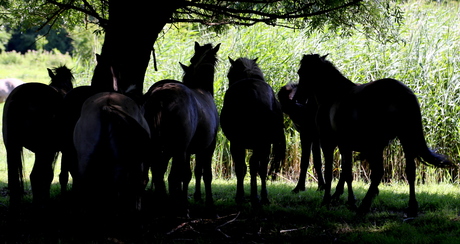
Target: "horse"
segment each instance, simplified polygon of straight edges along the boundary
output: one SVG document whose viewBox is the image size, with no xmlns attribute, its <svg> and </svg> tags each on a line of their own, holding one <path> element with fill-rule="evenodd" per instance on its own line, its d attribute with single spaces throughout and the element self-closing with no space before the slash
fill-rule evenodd
<svg viewBox="0 0 460 244">
<path fill-rule="evenodd" d="M 323 199 L 323 204 L 327 204 L 331 201 L 330 191 L 332 176 L 332 160 L 333 150 L 338 146 L 342 159 L 342 170 L 336 190 L 332 198 L 336 199 L 343 193 L 344 181 L 348 186 L 348 204 L 360 214 L 365 214 L 369 212 L 373 200 L 379 193 L 378 187 L 384 173 L 383 162 L 383 149 L 393 140 L 398 139 L 402 145 L 406 161 L 406 173 L 410 191 L 407 215 L 412 217 L 417 215 L 418 207 L 415 192 L 416 167 L 415 158 L 421 159 L 424 164 L 440 167 L 453 167 L 454 165 L 445 155 L 437 154 L 428 148 L 424 135 L 420 107 L 417 98 L 411 89 L 398 80 L 386 78 L 359 85 L 354 83 L 345 77 L 330 61 L 326 60 L 327 55 L 310 54 L 303 56 L 298 72 L 299 78 L 299 84 L 296 99 L 303 101 L 309 98 L 313 98 L 317 101 L 319 108 L 316 121 L 319 129 L 321 145 L 325 159 L 325 169 L 326 187 Z M 360 157 L 368 161 L 371 171 L 371 183 L 361 205 L 357 209 L 352 188 L 352 151 L 362 152 Z"/>
<path fill-rule="evenodd" d="M 201 46 L 195 41 L 195 53 L 189 66 L 181 65 L 184 70 L 183 82 L 172 80 L 161 80 L 152 85 L 144 95 L 144 115 L 149 124 L 152 136 L 153 152 L 152 158 L 158 159 L 158 162 L 152 162 L 152 182 L 155 187 L 156 194 L 161 197 L 166 195 L 164 176 L 170 159 L 172 158 L 171 170 L 168 177 L 169 193 L 171 198 L 181 209 L 186 211 L 188 186 L 191 179 L 190 155 L 195 153 L 196 159 L 195 171 L 196 181 L 194 199 L 199 202 L 201 198 L 200 180 L 202 175 L 206 193 L 205 199 L 207 206 L 213 206 L 213 200 L 211 188 L 212 176 L 211 163 L 216 144 L 216 137 L 219 125 L 218 112 L 214 100 L 214 91 L 213 87 L 215 66 L 217 62 L 216 55 L 220 47 L 220 43 L 213 48 L 211 43 Z"/>
<path fill-rule="evenodd" d="M 283 114 L 281 107 L 271 86 L 265 81 L 264 76 L 257 63 L 257 59 L 239 58 L 234 60 L 229 57 L 230 67 L 227 75 L 229 82 L 229 86 L 225 93 L 223 104 L 221 111 L 220 122 L 223 133 L 230 142 L 230 150 L 235 166 L 235 170 L 237 178 L 237 187 L 235 200 L 239 204 L 244 203 L 244 180 L 247 170 L 245 159 L 246 155 L 246 149 L 252 149 L 252 154 L 249 163 L 250 169 L 251 203 L 254 207 L 259 205 L 269 204 L 268 193 L 266 187 L 267 174 L 270 155 L 272 153 L 274 158 L 270 169 L 270 173 L 278 171 L 285 157 L 286 142 L 284 133 Z M 258 173 L 261 181 L 261 199 L 259 200 L 257 189 L 257 175 Z"/>
<path fill-rule="evenodd" d="M 305 191 L 305 186 L 306 176 L 310 160 L 310 153 L 312 153 L 314 166 L 318 179 L 318 191 L 324 190 L 325 184 L 322 171 L 321 152 L 319 141 L 319 136 L 315 120 L 318 106 L 315 100 L 313 99 L 308 100 L 305 104 L 301 104 L 293 99 L 297 91 L 298 84 L 294 83 L 289 83 L 282 87 L 281 87 L 277 95 L 279 101 L 283 112 L 289 116 L 293 123 L 295 128 L 300 134 L 302 151 L 299 178 L 296 186 L 292 192 L 297 193 L 300 191 Z"/>
<path fill-rule="evenodd" d="M 5 102 L 6 99 L 13 89 L 20 85 L 24 84 L 24 82 L 22 80 L 14 78 L 8 78 L 4 79 L 0 79 L 0 103 L 1 103 Z"/>
<path fill-rule="evenodd" d="M 61 187 L 61 192 L 64 193 L 66 192 L 69 179 L 69 173 L 73 176 L 77 171 L 77 167 L 78 163 L 77 158 L 77 153 L 75 149 L 73 138 L 74 130 L 76 124 L 80 116 L 83 104 L 86 100 L 88 98 L 100 92 L 109 91 L 114 91 L 117 86 L 114 82 L 113 74 L 114 70 L 111 65 L 110 61 L 98 54 L 96 54 L 96 58 L 97 64 L 95 68 L 91 83 L 91 85 L 85 85 L 76 87 L 68 92 L 65 96 L 62 106 L 62 110 L 59 117 L 61 120 L 62 131 L 61 135 L 62 144 L 61 151 L 62 155 L 61 164 L 61 171 L 59 176 L 59 180 Z"/>
<path fill-rule="evenodd" d="M 82 205 L 85 209 L 91 203 L 90 209 L 104 208 L 104 212 L 120 214 L 140 211 L 142 207 L 142 198 L 146 184 L 148 156 L 147 152 L 150 147 L 150 129 L 143 115 L 140 102 L 128 96 L 130 91 L 118 91 L 116 85 L 112 91 L 98 92 L 85 100 L 81 107 L 81 113 L 74 127 L 73 140 L 78 163 L 73 172 L 73 190 L 78 198 L 84 201 Z M 115 85 L 117 78 L 112 72 Z M 106 71 L 113 72 L 112 67 Z"/>
<path fill-rule="evenodd" d="M 52 181 L 54 172 L 54 166 L 58 155 L 60 144 L 60 127 L 58 117 L 61 108 L 64 95 L 73 88 L 73 76 L 70 69 L 65 66 L 61 66 L 53 69 L 47 69 L 52 82 L 48 85 L 40 83 L 26 83 L 15 88 L 7 98 L 5 102 L 3 114 L 3 138 L 6 150 L 8 169 L 8 185 L 10 193 L 10 204 L 13 206 L 17 204 L 22 197 L 24 191 L 22 163 L 22 152 L 24 147 L 31 151 L 35 154 L 35 161 L 30 177 L 33 196 L 33 203 L 42 206 L 49 197 L 50 185 Z"/>
</svg>

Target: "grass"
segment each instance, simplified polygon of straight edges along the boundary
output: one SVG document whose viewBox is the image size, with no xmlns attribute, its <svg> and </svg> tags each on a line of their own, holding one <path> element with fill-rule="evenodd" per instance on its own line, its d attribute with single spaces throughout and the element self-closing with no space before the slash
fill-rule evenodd
<svg viewBox="0 0 460 244">
<path fill-rule="evenodd" d="M 202 215 L 204 205 L 190 201 L 191 219 L 173 218 L 146 212 L 143 218 L 144 227 L 138 235 L 123 236 L 119 233 L 101 231 L 87 238 L 71 229 L 76 226 L 67 220 L 68 209 L 63 212 L 56 177 L 54 182 L 52 206 L 56 207 L 45 220 L 54 220 L 50 226 L 34 222 L 29 193 L 24 204 L 24 212 L 18 220 L 19 228 L 9 227 L 6 191 L 7 181 L 6 158 L 2 140 L 0 140 L 0 231 L 0 243 L 6 242 L 7 236 L 14 243 L 184 243 L 189 242 L 206 243 L 219 241 L 223 243 L 300 243 L 308 242 L 331 243 L 458 243 L 460 238 L 459 195 L 459 172 L 429 168 L 422 165 L 418 165 L 417 194 L 421 215 L 413 220 L 405 218 L 403 212 L 408 200 L 408 186 L 405 181 L 403 153 L 397 141 L 385 151 L 386 175 L 370 214 L 359 218 L 344 205 L 345 199 L 328 210 L 321 206 L 322 192 L 316 192 L 316 182 L 309 176 L 307 191 L 296 195 L 290 193 L 298 177 L 300 157 L 299 137 L 286 118 L 288 147 L 288 159 L 283 171 L 282 180 L 269 183 L 269 196 L 272 204 L 257 212 L 248 205 L 239 208 L 233 200 L 236 186 L 229 150 L 229 142 L 219 133 L 218 146 L 214 155 L 214 174 L 213 189 L 217 212 L 222 218 L 209 220 Z M 285 83 L 298 80 L 296 72 L 302 55 L 310 53 L 330 54 L 329 58 L 348 77 L 355 82 L 362 83 L 381 78 L 389 77 L 401 80 L 417 93 L 422 109 L 426 137 L 430 146 L 447 155 L 458 164 L 460 155 L 459 115 L 460 61 L 460 7 L 457 1 L 433 2 L 409 1 L 401 5 L 406 12 L 406 19 L 400 30 L 403 42 L 382 44 L 368 40 L 359 34 L 349 37 L 338 38 L 330 33 L 315 33 L 306 37 L 304 32 L 257 25 L 250 28 L 230 28 L 228 32 L 218 35 L 197 28 L 165 29 L 165 34 L 155 45 L 159 71 L 153 70 L 153 63 L 146 74 L 145 91 L 153 83 L 162 79 L 181 79 L 182 73 L 179 62 L 187 64 L 193 52 L 193 42 L 222 44 L 218 54 L 220 61 L 216 69 L 215 86 L 216 103 L 220 108 L 227 85 L 226 73 L 229 67 L 227 56 L 234 58 L 241 56 L 257 59 L 268 80 L 276 92 Z M 31 52 L 24 55 L 13 53 L 0 53 L 0 77 L 13 77 L 46 83 L 50 81 L 45 68 L 66 64 L 73 69 L 78 85 L 88 85 L 95 61 L 69 57 L 65 55 L 39 52 Z M 358 200 L 362 199 L 367 189 L 368 166 L 356 161 L 354 190 Z M 25 151 L 25 175 L 29 174 L 32 167 L 33 155 Z M 339 172 L 339 156 L 336 156 L 335 172 Z M 245 182 L 248 193 L 249 182 Z"/>
<path fill-rule="evenodd" d="M 204 214 L 205 208 L 203 204 L 190 200 L 190 219 L 171 217 L 162 209 L 161 214 L 151 212 L 153 205 L 148 205 L 140 220 L 144 228 L 139 232 L 110 231 L 100 226 L 93 226 L 91 222 L 87 222 L 80 226 L 71 220 L 69 210 L 62 207 L 62 197 L 58 195 L 53 201 L 53 208 L 46 217 L 55 220 L 48 226 L 35 226 L 43 220 L 33 218 L 31 204 L 24 203 L 20 227 L 11 232 L 1 232 L 0 238 L 10 238 L 14 232 L 13 240 L 17 243 L 111 243 L 115 242 L 134 243 L 208 243 L 217 241 L 223 243 L 303 243 L 307 242 L 328 243 L 456 243 L 460 240 L 460 218 L 458 209 L 460 205 L 459 186 L 445 183 L 416 186 L 420 208 L 419 217 L 412 219 L 405 218 L 403 211 L 407 205 L 408 189 L 407 184 L 383 184 L 380 188 L 380 194 L 375 200 L 371 213 L 360 217 L 346 207 L 344 195 L 341 201 L 327 209 L 321 206 L 322 193 L 316 191 L 316 187 L 310 185 L 305 192 L 294 194 L 290 192 L 295 185 L 285 181 L 270 182 L 268 185 L 271 204 L 255 211 L 248 203 L 238 207 L 234 202 L 235 180 L 216 179 L 213 183 L 214 199 L 219 218 L 212 219 L 206 218 Z M 361 181 L 355 184 L 354 188 L 357 199 L 362 199 L 369 186 Z M 4 207 L 0 206 L 1 230 L 10 230 L 6 223 L 7 216 Z M 248 178 L 246 184 L 246 192 L 250 191 Z M 57 192 L 58 186 L 54 185 L 53 189 Z M 92 229 L 85 229 L 90 225 Z"/>
</svg>

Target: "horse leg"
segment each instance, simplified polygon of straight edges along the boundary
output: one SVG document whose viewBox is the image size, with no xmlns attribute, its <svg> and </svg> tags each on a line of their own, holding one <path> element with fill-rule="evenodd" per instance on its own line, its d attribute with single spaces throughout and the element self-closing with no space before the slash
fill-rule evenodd
<svg viewBox="0 0 460 244">
<path fill-rule="evenodd" d="M 247 172 L 247 167 L 245 161 L 245 157 L 246 153 L 244 148 L 237 146 L 232 143 L 230 145 L 230 150 L 235 166 L 235 171 L 237 178 L 237 184 L 236 195 L 235 199 L 237 204 L 242 204 L 244 201 L 244 179 Z"/>
<path fill-rule="evenodd" d="M 188 189 L 190 182 L 192 178 L 192 172 L 190 166 L 190 154 L 188 153 L 187 152 L 186 157 L 183 165 L 182 176 L 182 190 L 181 188 L 182 196 L 182 202 L 186 205 L 184 206 L 188 206 Z"/>
<path fill-rule="evenodd" d="M 356 210 L 356 200 L 353 192 L 352 185 L 352 179 L 353 181 L 352 172 L 352 151 L 346 150 L 341 150 L 342 162 L 342 170 L 339 181 L 337 185 L 335 193 L 333 194 L 332 199 L 337 200 L 338 200 L 343 193 L 344 191 L 344 186 L 345 182 L 347 183 L 348 193 L 348 204 L 351 209 Z"/>
<path fill-rule="evenodd" d="M 267 178 L 268 165 L 269 161 L 270 153 L 270 146 L 263 148 L 262 147 L 259 156 L 258 154 L 259 162 L 258 173 L 261 180 L 261 204 L 264 205 L 268 205 L 270 202 L 268 198 L 268 193 L 266 184 Z"/>
<path fill-rule="evenodd" d="M 187 157 L 185 152 L 181 153 L 176 153 L 173 157 L 170 173 L 168 177 L 169 191 L 170 197 L 172 201 L 172 205 L 177 209 L 179 209 L 178 213 L 181 215 L 186 214 L 186 210 L 187 208 L 184 200 L 184 196 L 186 197 L 186 193 L 184 194 L 183 185 L 182 185 L 185 181 L 186 172 L 184 172 L 186 169 L 186 159 Z M 190 166 L 189 169 L 190 172 Z"/>
<path fill-rule="evenodd" d="M 159 160 L 157 161 L 156 162 L 154 158 L 151 162 L 150 165 L 152 177 L 152 183 L 151 187 L 155 186 L 155 196 L 156 194 L 159 199 L 164 199 L 166 196 L 166 187 L 164 179 L 167 169 L 169 162 L 171 158 L 170 156 L 167 156 L 163 153 L 157 152 L 159 153 L 153 154 L 155 155 L 159 155 Z"/>
<path fill-rule="evenodd" d="M 365 155 L 368 155 L 367 159 L 369 163 L 371 170 L 371 183 L 367 192 L 358 210 L 358 214 L 364 214 L 369 212 L 373 200 L 379 193 L 378 187 L 384 174 L 383 160 L 382 151 L 375 151 Z"/>
<path fill-rule="evenodd" d="M 32 188 L 33 198 L 33 203 L 39 207 L 43 207 L 43 205 L 49 198 L 50 190 L 50 186 L 54 176 L 54 166 L 57 156 L 57 152 L 36 152 L 34 165 L 31 173 L 30 178 Z"/>
<path fill-rule="evenodd" d="M 203 173 L 203 165 L 204 163 L 200 157 L 200 154 L 196 154 L 195 161 L 195 163 L 196 161 L 194 170 L 195 178 L 195 186 L 194 199 L 196 202 L 200 202 L 202 201 L 201 196 L 201 180 Z"/>
<path fill-rule="evenodd" d="M 67 191 L 67 187 L 69 179 L 69 170 L 70 172 L 69 166 L 69 162 L 67 161 L 71 160 L 67 153 L 62 152 L 61 163 L 61 171 L 59 175 L 59 181 L 61 189 L 61 194 L 65 194 Z"/>
<path fill-rule="evenodd" d="M 61 158 L 61 171 L 59 175 L 59 180 L 61 188 L 61 194 L 67 193 L 67 189 L 69 180 L 69 172 L 72 178 L 76 171 L 78 166 L 77 154 L 75 150 L 76 149 L 66 149 L 61 152 L 62 157 Z"/>
<path fill-rule="evenodd" d="M 296 186 L 292 191 L 293 193 L 297 193 L 300 191 L 305 191 L 306 176 L 309 165 L 312 142 L 309 136 L 307 136 L 302 133 L 301 134 L 301 145 L 302 151 L 300 168 L 300 172 L 298 182 Z"/>
<path fill-rule="evenodd" d="M 258 147 L 257 149 L 253 149 L 249 164 L 250 170 L 250 192 L 251 202 L 252 206 L 258 206 L 260 203 L 258 195 L 257 182 L 257 175 L 261 167 L 262 161 L 260 155 L 261 157 Z"/>
<path fill-rule="evenodd" d="M 321 152 L 319 141 L 320 140 L 313 140 L 312 147 L 311 145 L 311 149 L 313 156 L 313 162 L 318 181 L 318 191 L 323 191 L 325 188 L 325 181 L 323 175 L 322 169 Z"/>
<path fill-rule="evenodd" d="M 415 190 L 415 189 L 416 167 L 414 159 L 410 154 L 406 153 L 406 169 L 405 169 L 409 186 L 410 193 L 409 198 L 409 205 L 407 211 L 407 216 L 410 217 L 416 217 L 418 214 L 418 203 L 416 199 Z"/>
<path fill-rule="evenodd" d="M 325 173 L 324 171 L 325 182 L 324 197 L 323 195 L 322 205 L 328 207 L 331 201 L 331 191 L 332 175 L 333 161 L 334 147 L 326 146 L 322 147 L 325 160 Z"/>
<path fill-rule="evenodd" d="M 18 205 L 24 193 L 23 176 L 22 155 L 22 151 L 23 151 L 21 146 L 11 146 L 6 143 L 6 148 L 8 171 L 8 186 L 10 198 L 10 206 L 12 207 Z"/>
<path fill-rule="evenodd" d="M 182 185 L 181 186 L 182 180 L 182 175 L 183 175 L 182 171 L 184 167 L 185 161 L 185 151 L 184 153 L 180 153 L 173 156 L 172 159 L 171 169 L 168 177 L 169 193 L 171 197 L 175 200 L 178 200 L 180 195 L 181 195 Z"/>
<path fill-rule="evenodd" d="M 213 146 L 212 149 L 207 149 L 205 153 L 196 154 L 196 157 L 197 165 L 199 161 L 201 166 L 200 168 L 200 172 L 202 172 L 203 180 L 205 187 L 206 200 L 206 205 L 211 206 L 209 205 L 213 205 L 212 186 L 211 187 L 212 181 L 212 158 L 214 150 Z M 201 189 L 197 187 L 196 186 L 195 193 L 195 201 L 197 198 L 197 193 L 200 200 L 201 198 Z M 197 186 L 200 186 L 199 179 L 197 179 Z M 196 175 L 196 170 L 195 173 Z"/>
</svg>

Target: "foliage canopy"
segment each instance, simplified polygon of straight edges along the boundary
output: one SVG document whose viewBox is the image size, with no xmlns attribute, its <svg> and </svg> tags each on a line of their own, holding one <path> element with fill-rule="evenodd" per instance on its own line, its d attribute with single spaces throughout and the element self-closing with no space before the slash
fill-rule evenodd
<svg viewBox="0 0 460 244">
<path fill-rule="evenodd" d="M 237 25 L 248 26 L 260 23 L 276 26 L 281 26 L 298 29 L 318 30 L 326 28 L 335 31 L 346 36 L 356 30 L 364 33 L 369 37 L 383 41 L 395 40 L 397 36 L 397 27 L 402 19 L 402 12 L 395 2 L 388 0 L 308 0 L 304 1 L 292 0 L 230 0 L 226 1 L 206 0 L 164 0 L 147 5 L 152 8 L 152 12 L 173 9 L 169 23 L 199 23 L 210 27 L 214 30 L 222 30 L 228 25 Z M 47 25 L 64 26 L 70 29 L 76 26 L 95 24 L 105 30 L 109 23 L 109 4 L 115 1 L 99 0 L 0 0 L 1 11 L 0 16 L 4 23 L 19 25 L 27 28 L 33 26 L 43 27 Z M 129 23 L 133 26 L 146 24 L 144 23 Z M 130 5 L 135 3 L 128 1 L 122 4 Z M 125 21 L 131 21 L 128 17 Z"/>
</svg>

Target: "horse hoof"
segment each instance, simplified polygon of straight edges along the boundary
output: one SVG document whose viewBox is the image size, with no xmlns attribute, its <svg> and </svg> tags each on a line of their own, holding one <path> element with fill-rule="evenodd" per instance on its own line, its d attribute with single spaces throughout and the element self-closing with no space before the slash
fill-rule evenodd
<svg viewBox="0 0 460 244">
<path fill-rule="evenodd" d="M 215 208 L 214 201 L 212 199 L 210 200 L 207 199 L 205 202 L 206 209 L 207 208 Z"/>
<path fill-rule="evenodd" d="M 418 211 L 410 208 L 408 208 L 404 211 L 405 213 L 405 217 L 410 218 L 414 218 L 418 216 Z"/>
<path fill-rule="evenodd" d="M 368 207 L 361 205 L 358 209 L 357 207 L 356 213 L 357 211 L 358 216 L 363 216 L 369 213 L 370 211 L 370 207 Z"/>
<path fill-rule="evenodd" d="M 305 187 L 297 187 L 299 186 L 295 187 L 292 191 L 292 193 L 299 193 L 301 191 L 305 191 Z"/>
<path fill-rule="evenodd" d="M 353 197 L 354 198 L 350 198 L 347 202 L 348 208 L 353 211 L 357 211 L 358 207 L 357 209 L 356 203 L 356 199 Z"/>
<path fill-rule="evenodd" d="M 194 201 L 196 202 L 200 202 L 198 203 L 202 202 L 202 199 L 200 194 L 194 194 Z"/>
<path fill-rule="evenodd" d="M 270 203 L 270 201 L 266 198 L 265 198 L 261 200 L 260 203 L 262 205 L 269 205 Z"/>
<path fill-rule="evenodd" d="M 245 198 L 243 197 L 237 197 L 236 196 L 235 201 L 237 204 L 237 205 L 241 205 L 245 203 Z"/>
<path fill-rule="evenodd" d="M 326 200 L 324 200 L 321 202 L 321 206 L 327 208 L 325 209 L 330 209 L 330 201 Z"/>
<path fill-rule="evenodd" d="M 348 209 L 352 211 L 357 212 L 358 211 L 358 207 L 353 203 L 348 203 L 347 206 L 348 204 Z"/>
</svg>

